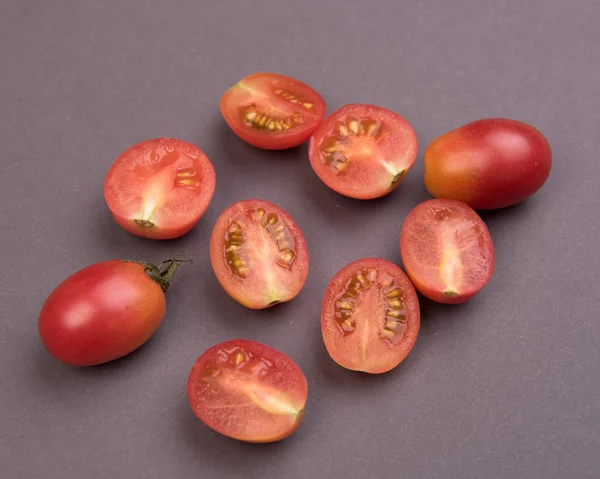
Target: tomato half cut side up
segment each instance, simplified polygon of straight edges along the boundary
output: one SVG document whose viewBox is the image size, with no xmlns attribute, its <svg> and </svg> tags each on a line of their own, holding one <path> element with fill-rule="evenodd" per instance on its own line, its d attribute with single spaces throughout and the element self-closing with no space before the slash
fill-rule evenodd
<svg viewBox="0 0 600 479">
<path fill-rule="evenodd" d="M 263 309 L 292 299 L 300 292 L 307 278 L 309 263 L 308 251 L 305 239 L 298 225 L 288 213 L 273 203 L 256 199 L 251 199 L 238 202 L 227 208 L 218 219 L 212 233 L 210 243 L 210 255 L 212 267 L 219 282 L 223 288 L 230 296 L 241 304 L 252 309 Z"/>
<path fill-rule="evenodd" d="M 268 346 L 254 341 L 243 339 L 237 339 L 215 345 L 202 354 L 195 363 L 189 375 L 187 383 L 187 392 L 190 405 L 196 416 L 206 425 L 220 434 L 245 442 L 264 443 L 278 441 L 291 435 L 299 426 L 304 415 L 308 391 L 307 381 L 301 369 L 291 358 Z"/>
<path fill-rule="evenodd" d="M 492 275 L 494 267 L 494 250 L 491 236 L 485 223 L 471 207 L 457 200 L 443 199 L 432 199 L 417 205 L 408 215 L 403 225 L 400 236 L 400 251 L 404 267 L 416 288 L 425 296 L 437 302 L 449 304 L 462 303 L 471 298 L 486 285 Z"/>
<path fill-rule="evenodd" d="M 413 166 L 417 155 L 418 143 L 416 135 L 411 125 L 401 116 L 389 110 L 371 105 L 354 104 L 345 106 L 336 111 L 323 121 L 312 136 L 309 145 L 309 156 L 312 167 L 320 179 L 329 187 L 340 194 L 357 199 L 371 199 L 387 195 L 399 185 Z"/>
<path fill-rule="evenodd" d="M 410 352 L 417 339 L 420 325 L 420 310 L 416 292 L 409 279 L 397 265 L 379 258 L 365 258 L 351 263 L 340 270 L 329 283 L 323 300 L 321 322 L 322 335 L 328 353 L 336 363 L 347 369 L 374 374 L 384 373 L 398 366 Z"/>
<path fill-rule="evenodd" d="M 256 147 L 269 150 L 278 150 L 291 148 L 299 145 L 308 139 L 325 115 L 326 105 L 320 94 L 306 84 L 292 78 L 279 74 L 262 72 L 253 74 L 243 79 L 226 91 L 221 98 L 220 107 L 224 119 L 236 135 L 246 142 Z"/>
<path fill-rule="evenodd" d="M 119 225 L 132 234 L 153 239 L 170 239 L 184 235 L 197 223 L 208 207 L 215 191 L 216 175 L 212 163 L 200 149 L 192 144 L 174 138 L 159 138 L 142 142 L 131 147 L 119 156 L 109 170 L 105 180 L 104 189 L 105 200 L 113 216 Z"/>
</svg>

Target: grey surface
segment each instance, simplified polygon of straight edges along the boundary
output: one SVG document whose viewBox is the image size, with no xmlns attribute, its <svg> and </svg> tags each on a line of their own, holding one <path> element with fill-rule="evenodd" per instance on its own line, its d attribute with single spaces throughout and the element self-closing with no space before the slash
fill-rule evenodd
<svg viewBox="0 0 600 479">
<path fill-rule="evenodd" d="M 0 1 L 0 208 L 2 267 L 0 359 L 0 475 L 3 479 L 54 478 L 458 478 L 600 478 L 600 329 L 598 308 L 599 164 L 600 5 L 596 0 L 560 1 L 293 1 L 60 1 Z M 350 260 L 376 255 L 399 263 L 398 234 L 409 208 L 427 198 L 422 179 L 423 148 L 436 136 L 467 121 L 490 116 L 506 116 L 529 122 L 545 132 L 554 150 L 554 167 L 547 185 L 522 206 L 484 215 L 495 241 L 498 268 L 484 293 L 464 306 L 444 307 L 423 301 L 421 334 L 410 357 L 391 374 L 370 378 L 340 369 L 327 357 L 319 332 L 320 300 L 330 277 Z M 416 167 L 397 191 L 383 200 L 360 202 L 346 199 L 327 189 L 310 169 L 306 145 L 285 153 L 262 152 L 243 144 L 227 129 L 217 107 L 221 93 L 240 78 L 259 70 L 277 71 L 307 82 L 324 95 L 330 112 L 349 102 L 371 102 L 397 111 L 413 123 L 421 144 Z M 37 337 L 37 314 L 48 293 L 71 272 L 97 261 L 115 258 L 161 260 L 176 251 L 187 251 L 197 262 L 181 269 L 168 296 L 168 317 L 150 342 L 131 356 L 103 367 L 76 370 L 57 363 L 45 353 Z M 193 361 L 211 344 L 235 337 L 255 338 L 287 353 L 301 365 L 309 381 L 308 410 L 303 425 L 291 439 L 269 446 L 251 446 L 217 436 L 195 419 L 187 403 L 184 384 Z M 199 225 L 183 239 L 160 243 L 133 237 L 116 225 L 103 202 L 102 185 L 109 164 L 128 146 L 143 139 L 171 135 L 198 144 L 213 161 L 218 177 L 216 196 Z M 262 197 L 286 208 L 305 231 L 313 264 L 305 287 L 296 300 L 263 312 L 249 311 L 231 300 L 220 288 L 209 266 L 208 239 L 217 216 L 229 204 L 247 197 Z"/>
</svg>

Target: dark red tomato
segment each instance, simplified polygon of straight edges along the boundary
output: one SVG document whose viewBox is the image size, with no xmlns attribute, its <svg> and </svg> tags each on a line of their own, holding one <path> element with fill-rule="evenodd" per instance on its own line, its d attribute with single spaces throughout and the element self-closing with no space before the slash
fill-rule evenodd
<svg viewBox="0 0 600 479">
<path fill-rule="evenodd" d="M 166 310 L 165 292 L 173 275 L 183 260 L 176 257 L 157 267 L 151 264 L 116 260 L 97 263 L 78 271 L 61 283 L 49 296 L 43 306 L 39 318 L 39 334 L 44 345 L 51 355 L 63 363 L 76 366 L 90 366 L 108 362 L 129 354 L 147 341 L 160 325 Z"/>
<path fill-rule="evenodd" d="M 263 309 L 278 303 L 291 300 L 300 292 L 307 278 L 309 263 L 308 251 L 305 239 L 299 227 L 290 215 L 273 203 L 256 199 L 251 199 L 238 202 L 226 209 L 218 219 L 212 233 L 210 244 L 210 256 L 213 269 L 220 284 L 231 297 L 243 305 L 253 309 Z"/>
<path fill-rule="evenodd" d="M 321 326 L 323 339 L 327 350 L 332 359 L 341 366 L 348 369 L 375 374 L 386 372 L 396 367 L 410 352 L 417 338 L 420 325 L 420 311 L 416 292 L 408 278 L 398 266 L 386 260 L 375 258 L 368 258 L 355 261 L 344 267 L 333 277 L 326 290 L 322 306 Z"/>
<path fill-rule="evenodd" d="M 187 384 L 187 393 L 190 404 L 197 417 L 210 428 L 226 436 L 246 442 L 265 443 L 280 440 L 292 434 L 299 426 L 304 414 L 308 391 L 306 378 L 297 364 L 291 359 L 275 349 L 251 340 L 237 339 L 215 345 L 202 354 L 191 370 Z"/>
<path fill-rule="evenodd" d="M 459 201 L 447 199 L 432 199 L 417 205 L 406 218 L 400 234 L 400 249 L 403 265 L 414 285 L 423 295 L 437 302 L 452 304 L 465 302 L 472 297 L 486 285 L 492 275 L 494 266 L 494 253 L 492 240 L 488 229 L 483 221 L 471 207 Z"/>
<path fill-rule="evenodd" d="M 536 129 L 530 125 L 514 120 L 498 118 L 477 120 L 442 135 L 430 144 L 425 153 L 425 186 L 434 197 L 455 199 L 468 204 L 475 209 L 492 209 L 506 207 L 520 202 L 536 192 L 543 186 L 550 174 L 552 159 L 551 147 L 545 137 Z"/>
<path fill-rule="evenodd" d="M 310 140 L 309 155 L 312 167 L 322 181 L 333 190 L 345 196 L 360 199 L 371 199 L 383 196 L 394 190 L 404 178 L 411 168 L 416 158 L 418 148 L 417 137 L 411 125 L 401 116 L 391 111 L 375 106 L 355 104 L 345 106 L 330 115 L 316 130 Z"/>
<path fill-rule="evenodd" d="M 160 138 L 142 142 L 133 146 L 118 157 L 109 170 L 105 180 L 104 191 L 105 200 L 116 221 L 126 230 L 136 235 L 154 239 L 169 239 L 179 237 L 186 233 L 197 223 L 208 207 L 215 191 L 216 175 L 211 162 L 199 148 L 189 143 L 171 138 Z"/>
<path fill-rule="evenodd" d="M 325 115 L 326 105 L 322 97 L 308 85 L 289 77 L 273 73 L 255 73 L 243 79 L 225 92 L 220 100 L 220 108 L 226 122 L 238 137 L 256 147 L 269 150 L 279 150 L 295 147 L 307 140 Z"/>
</svg>

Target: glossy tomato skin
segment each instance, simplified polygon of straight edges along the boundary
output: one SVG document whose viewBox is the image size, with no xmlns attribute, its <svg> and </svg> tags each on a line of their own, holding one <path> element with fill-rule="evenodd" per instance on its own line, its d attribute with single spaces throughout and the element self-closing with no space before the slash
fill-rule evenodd
<svg viewBox="0 0 600 479">
<path fill-rule="evenodd" d="M 258 148 L 270 150 L 288 149 L 299 145 L 307 140 L 324 117 L 326 110 L 325 102 L 319 93 L 301 81 L 277 73 L 259 72 L 244 78 L 225 92 L 220 100 L 220 109 L 225 120 L 236 135 L 244 141 Z"/>
<path fill-rule="evenodd" d="M 266 345 L 247 339 L 235 339 L 212 346 L 200 356 L 193 366 L 187 381 L 187 392 L 190 405 L 196 416 L 206 425 L 220 434 L 245 442 L 262 443 L 274 442 L 288 437 L 299 427 L 304 415 L 308 391 L 307 381 L 301 369 L 293 360 L 282 353 Z"/>
<path fill-rule="evenodd" d="M 535 128 L 525 123 L 509 119 L 494 118 L 475 121 L 444 134 L 433 141 L 426 150 L 424 159 L 425 167 L 425 186 L 434 197 L 456 199 L 480 210 L 503 208 L 520 202 L 535 193 L 543 186 L 550 174 L 552 161 L 552 153 L 549 143 L 542 133 Z"/>
<path fill-rule="evenodd" d="M 236 203 L 225 209 L 214 226 L 210 241 L 210 255 L 212 268 L 221 286 L 234 300 L 251 309 L 264 309 L 279 303 L 289 301 L 299 294 L 307 278 L 309 267 L 309 256 L 306 241 L 300 228 L 290 214 L 273 203 L 258 199 L 247 199 Z"/>
<path fill-rule="evenodd" d="M 418 142 L 414 130 L 407 120 L 396 113 L 378 106 L 359 104 L 345 105 L 327 117 L 312 135 L 309 145 L 309 158 L 313 169 L 319 178 L 330 188 L 338 193 L 352 198 L 366 200 L 384 196 L 395 190 L 404 179 L 412 167 L 417 156 Z"/>
<path fill-rule="evenodd" d="M 90 366 L 108 362 L 129 354 L 147 341 L 160 325 L 166 309 L 165 297 L 161 287 L 146 274 L 142 264 L 116 260 L 97 263 L 82 269 L 63 281 L 49 296 L 43 306 L 39 318 L 39 334 L 44 345 L 50 354 L 63 363 L 75 366 Z"/>
<path fill-rule="evenodd" d="M 144 141 L 132 146 L 120 155 L 111 166 L 105 179 L 104 188 L 105 201 L 117 223 L 127 231 L 135 235 L 158 240 L 177 238 L 187 233 L 196 225 L 207 209 L 214 194 L 216 182 L 216 175 L 213 165 L 200 148 L 190 143 L 173 138 L 159 138 Z"/>
<path fill-rule="evenodd" d="M 346 369 L 374 374 L 385 373 L 398 366 L 407 356 L 415 344 L 420 326 L 420 310 L 417 294 L 409 279 L 398 266 L 386 260 L 378 258 L 363 258 L 355 261 L 342 268 L 331 280 L 326 290 L 322 304 L 321 327 L 323 340 L 330 357 L 338 364 Z"/>
<path fill-rule="evenodd" d="M 490 281 L 494 268 L 494 250 L 491 236 L 485 223 L 474 210 L 465 203 L 449 199 L 432 199 L 417 205 L 406 217 L 400 235 L 400 252 L 404 268 L 416 289 L 429 299 L 443 304 L 456 304 L 465 302 L 477 294 Z"/>
</svg>

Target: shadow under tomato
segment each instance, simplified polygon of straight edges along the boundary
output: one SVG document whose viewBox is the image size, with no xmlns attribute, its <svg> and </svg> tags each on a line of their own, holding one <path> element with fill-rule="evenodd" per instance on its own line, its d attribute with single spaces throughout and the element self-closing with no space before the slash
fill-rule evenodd
<svg viewBox="0 0 600 479">
<path fill-rule="evenodd" d="M 207 243 L 212 227 L 212 217 L 207 212 L 187 234 L 177 238 L 164 240 L 156 240 L 138 236 L 126 231 L 118 225 L 109 212 L 98 216 L 98 228 L 97 232 L 115 253 L 114 259 L 130 259 L 132 250 L 136 252 L 133 259 L 159 262 L 171 257 L 176 253 L 184 253 L 193 260 L 195 246 L 203 242 Z"/>
<path fill-rule="evenodd" d="M 50 355 L 39 341 L 34 350 L 35 357 L 33 359 L 38 376 L 38 380 L 47 387 L 53 388 L 66 386 L 73 382 L 84 380 L 91 377 L 90 381 L 95 381 L 99 378 L 113 376 L 116 371 L 124 371 L 136 365 L 140 361 L 144 361 L 144 357 L 152 353 L 152 349 L 157 342 L 155 338 L 160 334 L 160 327 L 152 337 L 141 346 L 127 355 L 109 362 L 92 366 L 73 366 L 62 363 Z"/>
<path fill-rule="evenodd" d="M 316 351 L 315 358 L 322 377 L 317 380 L 348 391 L 348 393 L 357 394 L 373 394 L 373 388 L 390 383 L 395 383 L 402 384 L 402 379 L 412 367 L 411 353 L 397 366 L 388 372 L 379 374 L 374 374 L 358 371 L 349 370 L 337 364 L 329 355 L 323 341 L 320 328 L 314 328 L 318 329 L 313 340 L 313 351 Z"/>
<path fill-rule="evenodd" d="M 239 138 L 229 127 L 224 121 L 220 121 L 214 127 L 217 140 L 216 144 L 219 149 L 218 152 L 224 154 L 228 161 L 235 163 L 248 164 L 251 166 L 257 162 L 267 162 L 282 159 L 297 160 L 301 158 L 306 158 L 308 162 L 308 141 L 292 148 L 281 150 L 269 150 L 263 149 L 253 146 Z"/>
<path fill-rule="evenodd" d="M 297 435 L 301 433 L 302 425 L 290 436 L 282 440 L 271 443 L 247 443 L 224 436 L 212 430 L 195 416 L 186 397 L 179 405 L 179 424 L 182 434 L 176 434 L 182 441 L 181 448 L 190 450 L 190 454 L 203 455 L 203 461 L 212 461 L 215 467 L 225 473 L 239 472 L 243 474 L 244 465 L 250 462 L 253 464 L 268 463 L 274 454 L 281 454 L 293 447 Z M 235 462 L 223 460 L 223 457 L 237 457 Z"/>
</svg>

